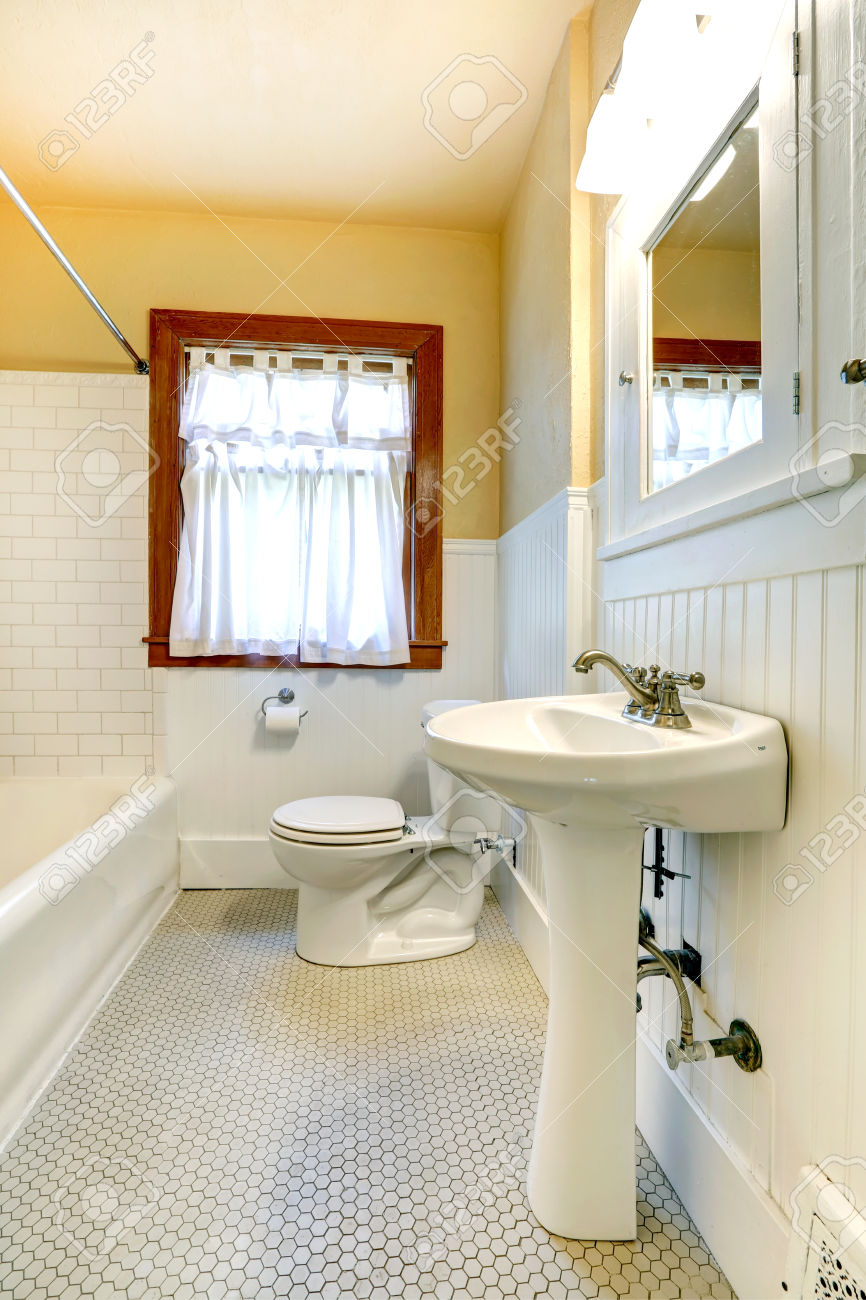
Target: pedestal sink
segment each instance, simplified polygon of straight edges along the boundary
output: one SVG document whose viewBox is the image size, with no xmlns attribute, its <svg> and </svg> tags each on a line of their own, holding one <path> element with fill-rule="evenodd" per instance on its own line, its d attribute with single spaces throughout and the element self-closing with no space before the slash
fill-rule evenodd
<svg viewBox="0 0 866 1300">
<path fill-rule="evenodd" d="M 634 1139 L 637 931 L 644 827 L 650 825 L 702 832 L 779 830 L 785 819 L 787 750 L 778 721 L 720 705 L 688 700 L 689 730 L 657 729 L 621 716 L 626 693 L 510 700 L 466 707 L 442 714 L 428 723 L 425 751 L 478 790 L 488 790 L 527 813 L 540 842 L 547 893 L 550 953 L 550 1001 L 548 1031 L 528 1181 L 528 1199 L 537 1218 L 551 1232 L 569 1238 L 628 1241 L 637 1234 Z"/>
</svg>

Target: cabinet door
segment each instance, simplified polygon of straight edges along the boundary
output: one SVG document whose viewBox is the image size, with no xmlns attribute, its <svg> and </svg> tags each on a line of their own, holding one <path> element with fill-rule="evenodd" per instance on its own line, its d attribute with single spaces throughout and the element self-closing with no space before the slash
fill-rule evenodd
<svg viewBox="0 0 866 1300">
<path fill-rule="evenodd" d="M 803 429 L 800 437 L 813 462 L 838 450 L 866 451 L 866 384 L 846 385 L 840 381 L 841 367 L 850 358 L 866 358 L 866 7 L 857 0 L 800 0 L 798 11 L 800 46 L 797 117 L 800 154 L 799 180 L 802 347 L 801 352 Z"/>
</svg>

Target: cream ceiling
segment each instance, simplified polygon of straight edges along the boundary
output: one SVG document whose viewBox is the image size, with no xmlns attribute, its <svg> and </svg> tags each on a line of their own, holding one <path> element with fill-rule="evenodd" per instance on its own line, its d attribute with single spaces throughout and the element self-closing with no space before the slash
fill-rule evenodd
<svg viewBox="0 0 866 1300">
<path fill-rule="evenodd" d="M 571 16 L 590 7 L 587 0 L 253 0 L 0 0 L 0 31 L 5 67 L 0 89 L 3 129 L 0 163 L 35 206 L 62 205 L 218 212 L 492 230 L 498 229 L 534 128 L 551 69 Z M 153 73 L 135 86 L 126 61 L 137 48 L 139 64 Z M 115 112 L 96 111 L 96 130 L 85 101 L 101 82 L 96 98 Z M 429 86 L 431 124 L 444 141 L 425 128 L 424 91 Z M 109 84 L 125 77 L 130 94 L 118 94 Z"/>
</svg>

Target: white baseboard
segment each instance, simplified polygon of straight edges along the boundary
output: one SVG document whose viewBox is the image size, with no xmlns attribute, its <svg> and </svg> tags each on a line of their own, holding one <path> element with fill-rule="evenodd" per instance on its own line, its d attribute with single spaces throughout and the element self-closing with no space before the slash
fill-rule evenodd
<svg viewBox="0 0 866 1300">
<path fill-rule="evenodd" d="M 180 888 L 187 889 L 268 888 L 297 888 L 297 884 L 277 863 L 267 839 L 251 839 L 183 839 L 180 843 Z"/>
<path fill-rule="evenodd" d="M 790 1229 L 786 1218 L 696 1106 L 640 1031 L 637 1040 L 637 1123 L 640 1131 L 728 1278 L 739 1300 L 774 1300 L 782 1296 Z"/>
<path fill-rule="evenodd" d="M 524 881 L 504 859 L 500 859 L 491 871 L 490 884 L 511 929 L 521 946 L 535 974 L 546 993 L 549 993 L 549 966 L 548 925 L 546 916 Z"/>
</svg>

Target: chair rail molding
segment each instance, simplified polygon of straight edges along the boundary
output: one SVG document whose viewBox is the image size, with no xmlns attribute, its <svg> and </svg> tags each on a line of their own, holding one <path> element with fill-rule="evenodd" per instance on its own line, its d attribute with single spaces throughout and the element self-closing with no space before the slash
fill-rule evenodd
<svg viewBox="0 0 866 1300">
<path fill-rule="evenodd" d="M 693 528 L 660 535 L 630 538 L 621 543 L 599 546 L 596 585 L 604 603 L 666 590 L 713 587 L 735 582 L 767 580 L 802 573 L 831 570 L 861 563 L 866 557 L 861 500 L 866 494 L 866 479 L 855 478 L 850 484 L 809 497 L 792 495 L 784 505 L 775 500 L 752 504 L 755 511 L 730 520 L 695 520 Z M 859 509 L 848 509 L 852 491 L 857 496 Z M 597 485 L 602 500 L 604 480 Z M 750 502 L 744 502 L 743 511 L 750 509 Z"/>
</svg>

